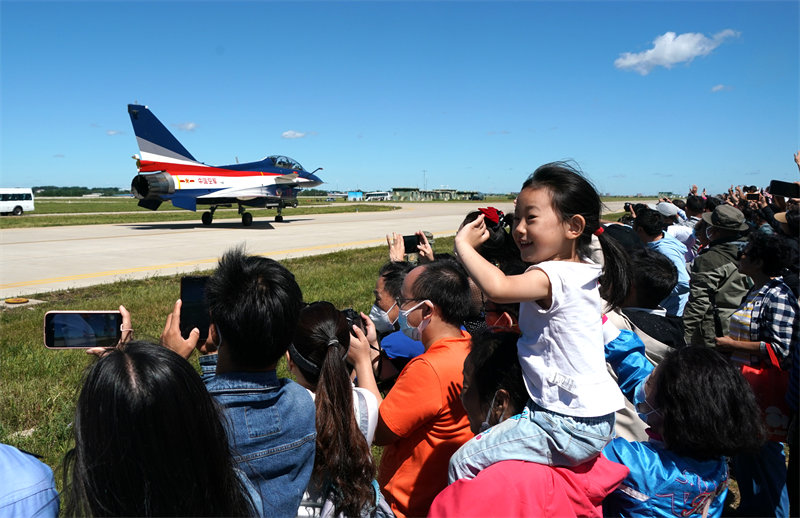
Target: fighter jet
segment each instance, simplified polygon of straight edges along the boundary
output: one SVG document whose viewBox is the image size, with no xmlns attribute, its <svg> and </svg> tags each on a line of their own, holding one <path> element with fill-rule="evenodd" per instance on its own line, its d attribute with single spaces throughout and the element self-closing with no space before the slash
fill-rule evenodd
<svg viewBox="0 0 800 518">
<path fill-rule="evenodd" d="M 218 166 L 210 166 L 197 161 L 194 157 L 155 116 L 145 105 L 128 104 L 128 110 L 140 152 L 139 156 L 135 156 L 138 172 L 131 182 L 131 193 L 140 200 L 138 205 L 154 211 L 165 201 L 171 201 L 174 206 L 195 212 L 198 205 L 209 206 L 201 217 L 203 225 L 211 225 L 215 211 L 219 206 L 230 207 L 237 203 L 243 226 L 252 225 L 252 214 L 247 212 L 245 207 L 262 208 L 277 208 L 276 222 L 283 222 L 282 209 L 288 206 L 296 207 L 298 189 L 318 186 L 324 182 L 313 174 L 323 168 L 318 168 L 308 173 L 298 162 L 285 156 L 273 155 L 256 162 Z"/>
</svg>

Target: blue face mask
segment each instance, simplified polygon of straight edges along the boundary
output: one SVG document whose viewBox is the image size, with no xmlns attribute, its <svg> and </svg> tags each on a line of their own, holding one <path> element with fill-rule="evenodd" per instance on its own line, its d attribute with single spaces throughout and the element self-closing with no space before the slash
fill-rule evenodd
<svg viewBox="0 0 800 518">
<path fill-rule="evenodd" d="M 643 422 L 648 423 L 648 419 L 651 414 L 655 414 L 660 415 L 658 409 L 653 408 L 647 401 L 646 398 L 645 385 L 649 378 L 649 374 L 635 389 L 633 399 L 633 403 L 639 417 Z"/>
<path fill-rule="evenodd" d="M 402 332 L 411 339 L 417 341 L 421 341 L 421 336 L 422 332 L 428 324 L 429 320 L 423 319 L 418 327 L 411 327 L 408 322 L 407 318 L 410 313 L 418 308 L 426 302 L 426 300 L 420 302 L 416 305 L 406 310 L 400 310 L 397 322 L 399 325 Z"/>
</svg>

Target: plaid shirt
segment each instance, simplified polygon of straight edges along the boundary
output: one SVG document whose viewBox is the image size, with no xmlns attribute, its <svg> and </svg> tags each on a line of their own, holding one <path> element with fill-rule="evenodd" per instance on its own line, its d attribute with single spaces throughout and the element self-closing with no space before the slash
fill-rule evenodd
<svg viewBox="0 0 800 518">
<path fill-rule="evenodd" d="M 798 325 L 798 302 L 791 290 L 781 277 L 777 277 L 768 281 L 755 292 L 751 291 L 745 298 L 753 300 L 753 309 L 750 322 L 750 341 L 761 341 L 771 344 L 776 354 L 782 362 L 789 361 L 790 357 L 792 341 L 795 337 L 795 331 Z"/>
</svg>

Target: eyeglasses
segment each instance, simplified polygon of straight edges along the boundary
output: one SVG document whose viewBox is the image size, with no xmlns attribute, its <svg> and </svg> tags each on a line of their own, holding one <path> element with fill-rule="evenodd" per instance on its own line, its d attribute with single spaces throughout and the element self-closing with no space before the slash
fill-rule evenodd
<svg viewBox="0 0 800 518">
<path fill-rule="evenodd" d="M 398 297 L 396 300 L 399 309 L 402 309 L 408 302 L 425 300 L 427 299 L 413 298 L 406 298 Z"/>
</svg>

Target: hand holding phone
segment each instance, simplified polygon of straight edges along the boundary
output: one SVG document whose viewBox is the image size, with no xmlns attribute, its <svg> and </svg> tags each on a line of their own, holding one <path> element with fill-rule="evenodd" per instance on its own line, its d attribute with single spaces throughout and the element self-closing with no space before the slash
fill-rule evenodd
<svg viewBox="0 0 800 518">
<path fill-rule="evenodd" d="M 118 344 L 122 335 L 122 314 L 118 311 L 51 311 L 46 313 L 44 319 L 44 341 L 45 347 L 53 349 L 80 349 L 113 347 Z"/>
<path fill-rule="evenodd" d="M 207 276 L 186 276 L 181 278 L 181 292 L 180 296 L 182 303 L 180 313 L 180 324 L 181 336 L 185 339 L 189 338 L 189 335 L 192 329 L 197 328 L 200 332 L 199 341 L 204 342 L 208 335 L 208 331 L 210 324 L 210 318 L 207 304 L 205 300 L 205 287 L 209 277 Z"/>
</svg>

